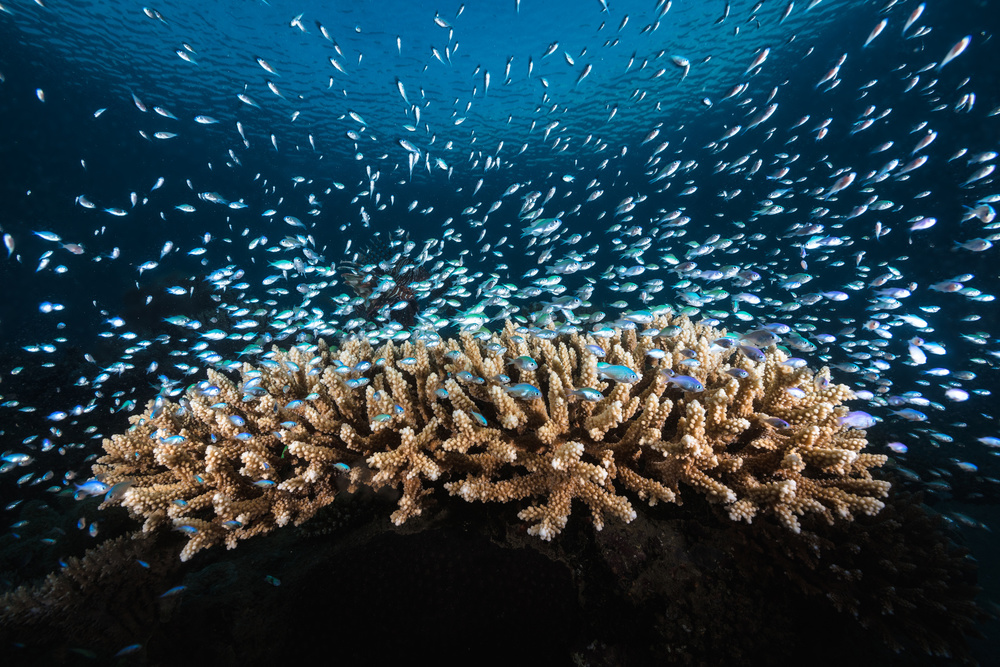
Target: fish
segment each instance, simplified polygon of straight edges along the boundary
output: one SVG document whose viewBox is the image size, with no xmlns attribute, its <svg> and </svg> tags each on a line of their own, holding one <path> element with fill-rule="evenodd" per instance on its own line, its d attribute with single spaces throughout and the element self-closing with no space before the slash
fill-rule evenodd
<svg viewBox="0 0 1000 667">
<path fill-rule="evenodd" d="M 706 389 L 701 382 L 694 377 L 683 375 L 671 375 L 666 379 L 667 383 L 675 386 L 683 391 L 690 393 L 698 393 L 702 392 Z"/>
<path fill-rule="evenodd" d="M 765 47 L 755 56 L 744 72 L 744 75 L 748 74 L 759 66 L 763 64 L 770 54 L 770 47 Z"/>
<path fill-rule="evenodd" d="M 675 65 L 683 70 L 681 80 L 682 81 L 686 78 L 690 71 L 690 62 L 687 58 L 680 56 L 675 55 L 671 57 L 671 62 Z"/>
<path fill-rule="evenodd" d="M 511 396 L 520 400 L 534 400 L 542 397 L 541 391 L 536 387 L 527 383 L 518 383 L 504 388 L 504 391 Z"/>
<path fill-rule="evenodd" d="M 343 74 L 347 75 L 348 73 L 347 71 L 341 63 L 333 57 L 329 55 L 328 61 L 333 67 Z"/>
<path fill-rule="evenodd" d="M 178 120 L 176 116 L 170 111 L 159 106 L 154 106 L 154 112 L 163 117 L 175 120 Z"/>
<path fill-rule="evenodd" d="M 877 422 L 876 418 L 864 411 L 858 410 L 849 412 L 838 419 L 838 423 L 855 429 L 862 430 L 872 428 Z"/>
<path fill-rule="evenodd" d="M 532 371 L 537 370 L 538 366 L 536 361 L 528 355 L 522 355 L 507 362 L 509 365 L 513 365 L 520 370 L 527 371 Z"/>
<path fill-rule="evenodd" d="M 266 61 L 262 57 L 254 56 L 255 60 L 260 67 L 269 73 L 279 77 L 281 75 Z"/>
<path fill-rule="evenodd" d="M 749 344 L 759 348 L 766 348 L 781 341 L 781 338 L 775 333 L 768 329 L 762 328 L 746 333 L 740 335 L 740 340 L 744 341 Z"/>
<path fill-rule="evenodd" d="M 875 38 L 879 36 L 888 24 L 888 19 L 883 18 L 872 30 L 864 43 L 862 48 L 866 48 Z"/>
<path fill-rule="evenodd" d="M 774 114 L 778 107 L 778 103 L 773 103 L 766 106 L 763 110 L 753 117 L 743 129 L 744 132 L 748 132 L 770 118 Z"/>
<path fill-rule="evenodd" d="M 240 93 L 236 95 L 240 101 L 248 105 L 259 109 L 260 107 L 252 98 L 244 93 Z"/>
<path fill-rule="evenodd" d="M 73 484 L 78 494 L 82 495 L 93 496 L 104 495 L 109 492 L 110 487 L 106 484 L 95 479 L 92 479 L 82 484 Z"/>
<path fill-rule="evenodd" d="M 629 367 L 621 365 L 613 365 L 602 362 L 598 363 L 597 372 L 599 378 L 605 380 L 609 380 L 620 383 L 629 384 L 634 384 L 640 380 L 641 376 Z"/>
<path fill-rule="evenodd" d="M 972 40 L 972 35 L 967 35 L 957 42 L 948 52 L 939 64 L 935 68 L 935 70 L 939 71 L 956 58 L 966 51 Z"/>
<path fill-rule="evenodd" d="M 901 33 L 905 34 L 909 29 L 921 16 L 925 8 L 926 3 L 920 3 L 917 7 L 913 9 L 903 26 Z"/>
<path fill-rule="evenodd" d="M 539 218 L 523 229 L 522 237 L 528 236 L 539 237 L 547 237 L 560 228 L 563 221 L 559 218 Z"/>
</svg>

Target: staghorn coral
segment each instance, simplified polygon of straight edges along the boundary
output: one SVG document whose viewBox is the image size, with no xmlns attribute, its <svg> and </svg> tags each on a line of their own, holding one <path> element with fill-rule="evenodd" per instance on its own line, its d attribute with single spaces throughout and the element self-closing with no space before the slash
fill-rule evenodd
<svg viewBox="0 0 1000 667">
<path fill-rule="evenodd" d="M 245 363 L 239 384 L 212 370 L 176 404 L 158 399 L 131 420 L 131 429 L 104 441 L 105 454 L 94 466 L 95 475 L 110 485 L 131 479 L 130 489 L 113 501 L 144 521 L 144 532 L 168 525 L 189 535 L 181 559 L 221 542 L 233 549 L 239 540 L 291 523 L 300 524 L 332 501 L 342 486 L 393 487 L 403 492 L 391 520 L 398 525 L 421 513 L 426 497 L 437 487 L 468 501 L 527 502 L 518 515 L 534 534 L 548 541 L 566 526 L 575 498 L 585 503 L 598 530 L 608 515 L 629 523 L 636 515 L 626 491 L 649 503 L 681 503 L 684 493 L 698 492 L 723 508 L 731 519 L 746 521 L 769 514 L 794 533 L 801 530 L 799 518 L 809 514 L 830 523 L 880 511 L 889 484 L 870 475 L 886 458 L 864 453 L 864 433 L 839 424 L 850 389 L 830 383 L 828 372 L 791 367 L 784 352 L 773 345 L 760 363 L 744 357 L 719 330 L 660 316 L 645 330 L 607 328 L 587 334 L 520 328 L 508 322 L 501 333 L 463 333 L 456 339 L 424 338 L 375 348 L 364 338 L 348 339 L 336 350 L 323 343 L 273 351 L 257 368 Z M 705 390 L 685 392 L 670 375 L 692 375 Z M 612 380 L 621 365 L 639 374 L 635 383 Z M 592 350 L 595 344 L 608 351 L 602 367 Z"/>
</svg>

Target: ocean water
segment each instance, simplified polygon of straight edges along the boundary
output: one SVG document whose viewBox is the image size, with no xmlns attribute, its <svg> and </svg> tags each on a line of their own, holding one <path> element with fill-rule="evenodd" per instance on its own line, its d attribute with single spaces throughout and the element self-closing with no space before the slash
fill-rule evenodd
<svg viewBox="0 0 1000 667">
<path fill-rule="evenodd" d="M 175 398 L 209 368 L 256 357 L 261 349 L 363 332 L 388 338 L 402 331 L 499 328 L 506 317 L 543 325 L 549 317 L 587 330 L 660 305 L 738 333 L 785 324 L 783 345 L 859 393 L 851 408 L 872 414 L 871 451 L 888 455 L 895 488 L 913 493 L 979 565 L 980 606 L 990 610 L 997 591 L 994 533 L 1000 439 L 996 416 L 998 347 L 996 179 L 1000 107 L 996 3 L 984 1 L 605 2 L 269 2 L 157 3 L 0 0 L 0 286 L 0 411 L 3 591 L 38 580 L 89 549 L 137 527 L 91 498 L 72 499 L 107 438 L 158 395 Z M 239 553 L 271 548 L 300 559 L 303 542 L 277 534 L 198 557 L 147 584 L 149 619 L 129 606 L 130 622 L 116 616 L 116 599 L 85 591 L 101 614 L 85 604 L 66 613 L 94 615 L 93 624 L 47 655 L 38 642 L 61 625 L 5 634 L 2 651 L 22 660 L 171 664 L 180 654 L 164 648 L 166 633 L 183 627 L 184 607 L 164 609 L 162 593 L 195 580 L 236 583 L 244 567 L 260 582 L 266 573 Z M 436 287 L 367 307 L 344 280 L 345 262 L 359 272 L 399 251 Z M 438 555 L 477 550 L 451 534 L 377 543 L 374 555 L 340 554 L 370 578 L 393 548 Z M 484 561 L 511 577 L 523 565 L 539 605 L 549 566 L 490 552 Z M 289 583 L 323 568 L 311 562 L 295 575 L 285 559 L 279 585 L 257 593 L 277 606 Z M 328 585 L 366 597 L 365 585 L 344 566 Z M 627 653 L 579 651 L 572 655 L 586 664 L 617 664 Z M 894 658 L 901 664 L 938 664 L 911 647 Z M 368 597 L 364 613 L 392 615 L 392 605 Z M 973 643 L 970 654 L 989 665 L 989 641 Z M 251 604 L 229 589 L 214 591 L 228 604 Z M 436 572 L 432 555 L 413 566 Z M 561 644 L 552 661 L 569 660 Z"/>
</svg>

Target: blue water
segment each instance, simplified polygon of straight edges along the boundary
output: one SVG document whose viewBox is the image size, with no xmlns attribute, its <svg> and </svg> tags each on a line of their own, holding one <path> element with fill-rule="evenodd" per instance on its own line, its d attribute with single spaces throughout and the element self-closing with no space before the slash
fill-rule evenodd
<svg viewBox="0 0 1000 667">
<path fill-rule="evenodd" d="M 593 282 L 592 309 L 616 313 L 615 300 L 640 309 L 640 291 L 624 293 L 617 286 L 659 277 L 668 287 L 648 300 L 684 308 L 670 263 L 715 234 L 735 242 L 695 260 L 702 269 L 736 265 L 763 275 L 752 287 L 702 281 L 703 290 L 749 291 L 762 299 L 760 307 L 743 306 L 760 322 L 786 322 L 807 337 L 829 333 L 839 338 L 801 354 L 813 365 L 857 363 L 864 368 L 834 377 L 873 397 L 856 405 L 881 419 L 869 433 L 873 451 L 892 455 L 904 474 L 897 482 L 946 516 L 980 563 L 980 582 L 995 600 L 997 573 L 989 557 L 998 491 L 997 449 L 979 439 L 995 438 L 998 343 L 996 247 L 977 253 L 954 245 L 997 233 L 979 219 L 961 222 L 966 210 L 999 194 L 991 176 L 963 185 L 981 164 L 969 165 L 971 155 L 998 150 L 997 4 L 938 0 L 902 35 L 916 2 L 797 1 L 784 21 L 787 2 L 732 2 L 696 2 L 612 2 L 605 13 L 599 0 L 498 2 L 164 2 L 144 9 L 140 3 L 0 0 L 0 227 L 14 248 L 0 263 L 0 451 L 30 451 L 34 464 L 0 474 L 5 523 L 15 524 L 30 503 L 48 503 L 74 525 L 78 511 L 47 488 L 85 479 L 103 437 L 127 428 L 127 417 L 160 392 L 159 374 L 186 385 L 205 374 L 191 348 L 198 336 L 163 321 L 184 314 L 213 327 L 221 305 L 273 298 L 278 311 L 303 302 L 294 286 L 317 278 L 282 280 L 289 294 L 267 294 L 268 262 L 287 256 L 263 251 L 288 235 L 308 235 L 328 268 L 373 240 L 405 232 L 417 245 L 455 230 L 441 256 L 523 288 L 570 251 L 585 252 L 593 267 L 563 277 L 569 294 Z M 105 537 L 74 536 L 43 547 L 10 529 L 4 539 L 4 589 L 36 579 Z M 523 239 L 518 212 L 526 192 L 556 190 L 545 213 L 563 219 L 559 249 L 546 261 Z M 619 250 L 647 235 L 658 237 L 641 259 L 653 267 L 637 278 L 609 277 L 605 269 L 636 264 Z M 898 309 L 875 302 L 869 282 L 888 271 L 894 288 L 916 283 Z M 789 228 L 818 220 L 838 244 L 806 249 Z M 249 289 L 212 289 L 205 277 L 226 265 L 242 270 Z M 907 342 L 918 336 L 946 350 L 914 364 Z M 963 274 L 978 293 L 940 293 L 927 287 Z M 691 219 L 678 237 L 657 219 L 678 208 Z M 844 289 L 851 297 L 782 308 L 806 295 Z M 349 289 L 330 283 L 311 304 L 330 316 L 333 297 Z M 721 138 L 774 102 L 778 108 L 760 126 Z M 970 48 L 940 70 L 932 67 L 966 34 Z M 858 179 L 834 198 L 821 194 L 847 171 Z M 911 423 L 890 412 L 907 406 L 925 411 L 927 422 Z M 782 214 L 753 215 L 778 188 Z M 894 205 L 847 217 L 873 195 Z M 784 278 L 804 271 L 813 278 L 799 290 L 781 287 Z M 886 181 L 864 182 L 894 158 L 900 163 Z M 198 198 L 208 191 L 247 206 L 235 209 Z M 928 320 L 922 332 L 893 318 L 905 312 Z M 133 366 L 96 384 L 97 374 L 119 361 Z M 938 219 L 931 229 L 907 233 L 919 215 Z M 682 164 L 667 180 L 649 181 L 673 159 Z M 898 170 L 920 153 L 929 160 L 905 176 Z M 939 135 L 924 151 L 910 153 L 930 129 Z M 226 341 L 212 347 L 231 356 L 246 344 Z M 819 83 L 845 54 L 834 86 Z M 403 139 L 420 152 L 412 175 Z M 194 287 L 195 296 L 170 296 L 167 286 Z M 866 48 L 861 46 L 883 17 L 888 25 Z M 528 312 L 551 296 L 516 300 Z M 464 296 L 448 317 L 474 305 L 476 296 Z M 891 336 L 881 339 L 864 326 L 874 320 Z M 741 331 L 752 326 L 731 316 L 722 325 Z M 629 196 L 639 201 L 624 215 L 614 209 Z M 884 368 L 852 354 L 883 354 Z M 947 398 L 950 387 L 970 393 L 967 402 Z M 747 68 L 765 47 L 769 53 L 758 69 Z M 191 377 L 172 365 L 179 360 L 196 368 Z M 864 118 L 878 118 L 871 127 L 851 133 Z M 701 308 L 733 312 L 728 301 Z M 66 420 L 47 419 L 54 410 L 72 413 Z M 62 242 L 45 241 L 37 231 L 56 233 Z M 947 377 L 926 374 L 933 367 L 948 368 Z M 875 224 L 892 231 L 875 239 Z M 688 73 L 671 56 L 687 58 Z M 63 308 L 42 313 L 45 301 Z M 724 99 L 741 82 L 747 89 Z M 76 255 L 61 243 L 83 246 Z"/>
</svg>

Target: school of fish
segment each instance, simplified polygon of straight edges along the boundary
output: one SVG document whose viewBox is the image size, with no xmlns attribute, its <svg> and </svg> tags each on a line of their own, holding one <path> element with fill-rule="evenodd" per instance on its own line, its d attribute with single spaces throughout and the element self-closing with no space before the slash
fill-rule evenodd
<svg viewBox="0 0 1000 667">
<path fill-rule="evenodd" d="M 98 107 L 58 109 L 85 131 L 118 134 L 136 168 L 99 171 L 95 151 L 64 148 L 94 189 L 62 195 L 57 214 L 32 220 L 0 218 L 7 255 L 4 276 L 31 296 L 31 308 L 0 317 L 16 350 L 0 365 L 1 481 L 8 516 L 31 494 L 107 495 L 125 492 L 89 477 L 102 437 L 127 427 L 126 417 L 157 396 L 177 397 L 209 367 L 232 371 L 245 361 L 267 366 L 271 348 L 362 335 L 375 341 L 438 340 L 445 332 L 493 330 L 513 318 L 527 335 L 551 337 L 618 326 L 642 329 L 660 313 L 681 314 L 728 329 L 747 356 L 778 343 L 812 366 L 829 365 L 857 394 L 851 425 L 875 430 L 904 480 L 941 498 L 996 499 L 1000 440 L 990 389 L 1000 357 L 993 293 L 998 289 L 995 151 L 1000 97 L 975 67 L 994 58 L 992 35 L 975 22 L 956 26 L 945 0 L 719 2 L 574 2 L 572 29 L 528 0 L 512 0 L 471 7 L 410 8 L 397 34 L 347 11 L 312 16 L 257 1 L 247 13 L 263 22 L 265 37 L 242 53 L 223 28 L 217 42 L 194 16 L 138 5 L 124 9 L 113 25 L 148 39 L 147 74 L 102 84 Z M 0 30 L 33 55 L 41 47 L 26 37 L 61 23 L 83 25 L 108 18 L 39 1 L 0 0 Z M 50 83 L 18 83 L 0 59 L 0 97 L 51 112 L 60 102 Z M 142 298 L 131 310 L 100 296 L 82 299 L 78 288 L 111 275 Z M 41 369 L 71 369 L 39 406 L 18 398 Z M 509 41 L 479 46 L 483 24 L 510 26 Z M 167 98 L 156 71 L 185 80 L 186 94 Z M 32 170 L 11 177 L 22 192 L 42 187 Z M 603 366 L 605 377 L 628 383 L 634 369 Z M 539 389 L 519 383 L 506 391 L 529 400 Z M 79 528 L 97 536 L 100 517 L 81 517 Z M 698 392 L 694 377 L 674 376 L 671 383 Z M 951 519 L 970 528 L 984 525 L 955 512 Z M 89 72 L 106 79 L 114 57 Z M 11 332 L 25 321 L 32 340 Z M 170 163 L 184 154 L 190 173 Z"/>
</svg>

